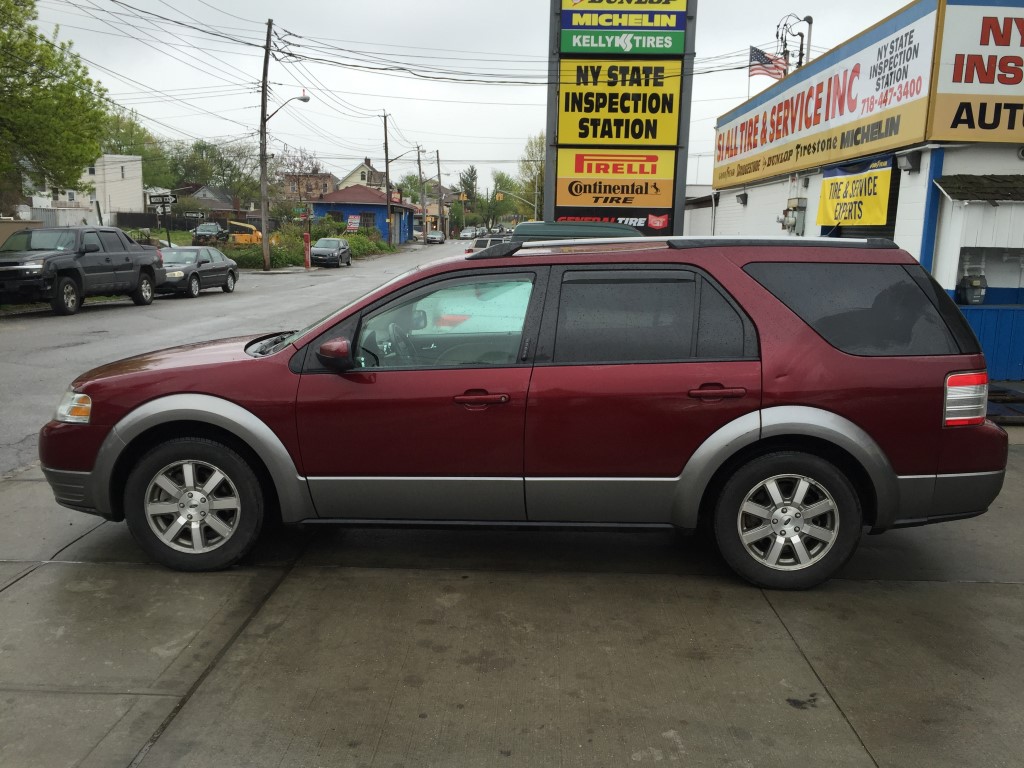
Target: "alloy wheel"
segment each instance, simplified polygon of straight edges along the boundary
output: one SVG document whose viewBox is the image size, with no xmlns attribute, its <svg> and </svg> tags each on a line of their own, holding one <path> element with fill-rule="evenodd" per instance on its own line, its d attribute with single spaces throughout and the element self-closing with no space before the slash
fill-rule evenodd
<svg viewBox="0 0 1024 768">
<path fill-rule="evenodd" d="M 200 460 L 180 460 L 165 466 L 151 479 L 145 494 L 145 516 L 150 528 L 165 545 L 178 551 L 194 554 L 208 552 L 219 548 L 229 540 L 237 528 L 242 514 L 240 496 L 234 483 L 226 473 L 215 465 Z"/>
</svg>

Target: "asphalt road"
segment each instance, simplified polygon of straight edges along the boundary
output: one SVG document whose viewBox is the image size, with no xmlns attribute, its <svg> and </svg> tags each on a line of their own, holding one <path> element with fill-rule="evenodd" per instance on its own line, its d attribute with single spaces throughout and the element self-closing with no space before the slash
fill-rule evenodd
<svg viewBox="0 0 1024 768">
<path fill-rule="evenodd" d="M 836 579 L 811 592 L 782 593 L 757 590 L 732 577 L 706 541 L 662 532 L 319 529 L 270 531 L 239 567 L 215 574 L 178 574 L 147 561 L 124 526 L 58 507 L 34 460 L 34 435 L 73 376 L 92 365 L 160 346 L 305 324 L 413 264 L 462 249 L 452 243 L 335 270 L 296 274 L 245 274 L 236 294 L 159 300 L 150 308 L 87 305 L 78 317 L 57 318 L 44 313 L 0 317 L 5 476 L 0 479 L 0 762 L 2 768 L 270 768 L 425 768 L 682 766 L 880 768 L 1017 768 L 1024 753 L 1024 531 L 1024 447 L 1012 446 L 1006 487 L 990 512 L 978 519 L 865 537 L 855 557 Z"/>
</svg>

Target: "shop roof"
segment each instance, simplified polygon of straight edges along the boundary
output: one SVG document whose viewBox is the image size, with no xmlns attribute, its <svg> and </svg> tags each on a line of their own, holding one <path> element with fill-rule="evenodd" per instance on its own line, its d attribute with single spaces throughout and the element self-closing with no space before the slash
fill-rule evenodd
<svg viewBox="0 0 1024 768">
<path fill-rule="evenodd" d="M 1024 202 L 1024 175 L 950 175 L 939 178 L 935 181 L 950 199 L 962 201 L 1010 202 Z"/>
</svg>

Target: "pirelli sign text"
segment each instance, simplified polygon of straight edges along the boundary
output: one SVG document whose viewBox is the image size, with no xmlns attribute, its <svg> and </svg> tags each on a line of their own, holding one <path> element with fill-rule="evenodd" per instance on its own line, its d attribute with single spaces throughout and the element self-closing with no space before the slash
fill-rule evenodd
<svg viewBox="0 0 1024 768">
<path fill-rule="evenodd" d="M 671 208 L 673 200 L 673 176 L 676 157 L 676 151 L 660 150 L 637 151 L 627 150 L 591 150 L 562 148 L 558 152 L 558 177 L 557 198 L 560 205 L 579 207 L 613 207 L 634 206 L 650 209 Z"/>
</svg>

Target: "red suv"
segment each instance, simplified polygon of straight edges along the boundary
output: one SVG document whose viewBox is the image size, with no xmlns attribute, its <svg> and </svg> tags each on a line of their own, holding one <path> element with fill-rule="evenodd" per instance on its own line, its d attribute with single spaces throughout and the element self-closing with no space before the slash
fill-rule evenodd
<svg viewBox="0 0 1024 768">
<path fill-rule="evenodd" d="M 411 271 L 309 328 L 268 337 L 233 339 L 156 352 L 97 368 L 75 380 L 40 437 L 41 464 L 60 504 L 127 523 L 141 547 L 162 563 L 185 571 L 225 568 L 247 554 L 270 515 L 292 524 L 308 521 L 632 526 L 709 526 L 728 565 L 752 583 L 775 588 L 807 588 L 828 579 L 853 554 L 862 533 L 969 517 L 983 513 L 1002 488 L 1007 454 L 1007 434 L 986 419 L 987 375 L 979 344 L 956 306 L 911 256 L 884 240 L 639 238 L 500 245 Z"/>
</svg>

